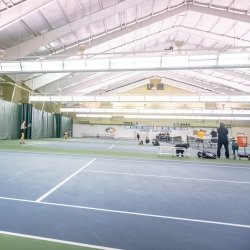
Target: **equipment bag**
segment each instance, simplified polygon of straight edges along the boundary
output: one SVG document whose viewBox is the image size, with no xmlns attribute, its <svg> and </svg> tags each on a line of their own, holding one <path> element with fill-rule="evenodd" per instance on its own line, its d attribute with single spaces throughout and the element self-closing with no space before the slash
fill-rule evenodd
<svg viewBox="0 0 250 250">
<path fill-rule="evenodd" d="M 197 154 L 198 157 L 201 158 L 216 159 L 216 154 L 212 152 L 206 151 L 199 151 Z"/>
</svg>

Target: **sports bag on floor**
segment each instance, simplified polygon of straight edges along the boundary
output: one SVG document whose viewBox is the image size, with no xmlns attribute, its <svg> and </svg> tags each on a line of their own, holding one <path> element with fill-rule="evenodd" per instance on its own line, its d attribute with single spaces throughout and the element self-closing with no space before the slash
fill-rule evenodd
<svg viewBox="0 0 250 250">
<path fill-rule="evenodd" d="M 198 157 L 201 158 L 216 159 L 216 154 L 212 152 L 206 151 L 199 151 L 197 154 Z"/>
</svg>

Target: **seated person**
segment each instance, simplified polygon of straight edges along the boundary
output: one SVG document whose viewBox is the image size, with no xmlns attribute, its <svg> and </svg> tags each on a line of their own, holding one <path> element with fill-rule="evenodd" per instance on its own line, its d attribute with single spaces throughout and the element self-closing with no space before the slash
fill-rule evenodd
<svg viewBox="0 0 250 250">
<path fill-rule="evenodd" d="M 187 148 L 185 149 L 189 148 L 189 143 L 183 143 L 181 144 L 176 144 L 175 147 L 180 147 L 180 149 L 177 149 L 176 150 L 176 156 L 179 156 L 181 153 L 182 158 L 184 155 L 184 149 L 181 149 L 182 148 Z"/>
<path fill-rule="evenodd" d="M 157 139 L 153 139 L 152 142 L 153 146 L 160 146 L 160 144 L 158 140 Z"/>
<path fill-rule="evenodd" d="M 145 142 L 147 145 L 150 141 L 148 137 L 147 138 L 146 136 Z"/>
<path fill-rule="evenodd" d="M 66 139 L 68 138 L 68 132 L 66 132 L 68 131 L 64 132 L 64 134 L 63 138 Z"/>
</svg>

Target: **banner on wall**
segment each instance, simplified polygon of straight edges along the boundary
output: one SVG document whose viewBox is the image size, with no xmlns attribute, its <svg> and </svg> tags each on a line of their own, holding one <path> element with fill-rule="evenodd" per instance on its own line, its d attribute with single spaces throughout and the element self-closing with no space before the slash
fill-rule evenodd
<svg viewBox="0 0 250 250">
<path fill-rule="evenodd" d="M 115 133 L 116 131 L 117 130 L 113 127 L 109 127 L 105 129 L 105 132 L 111 134 Z"/>
</svg>

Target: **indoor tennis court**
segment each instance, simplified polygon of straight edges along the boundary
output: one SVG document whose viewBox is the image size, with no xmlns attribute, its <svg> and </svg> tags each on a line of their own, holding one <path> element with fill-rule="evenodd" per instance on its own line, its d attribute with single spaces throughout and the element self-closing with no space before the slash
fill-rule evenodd
<svg viewBox="0 0 250 250">
<path fill-rule="evenodd" d="M 0 0 L 0 250 L 187 250 L 250 250 L 250 49 L 250 0 L 25 0 Z"/>
<path fill-rule="evenodd" d="M 189 159 L 188 161 L 182 158 L 157 156 L 152 159 L 143 159 L 142 155 L 149 152 L 131 158 L 119 155 L 112 149 L 114 155 L 99 156 L 89 155 L 84 152 L 80 154 L 75 144 L 84 144 L 84 139 L 75 142 L 67 141 L 67 148 L 75 148 L 75 152 L 68 153 L 56 151 L 52 153 L 53 148 L 47 147 L 52 141 L 34 142 L 28 141 L 27 146 L 20 151 L 5 149 L 1 150 L 0 187 L 1 232 L 9 232 L 27 237 L 36 237 L 40 239 L 47 239 L 103 249 L 167 249 L 241 249 L 248 249 L 249 243 L 250 217 L 248 209 L 250 202 L 249 194 L 250 188 L 250 170 L 248 161 L 221 161 Z M 87 143 L 96 144 L 96 153 L 100 150 L 101 143 L 94 139 L 87 139 Z M 119 141 L 119 145 L 130 148 L 129 141 Z M 46 148 L 47 152 L 40 152 L 33 149 L 38 146 Z M 56 141 L 57 148 L 64 141 Z M 138 149 L 140 146 L 131 141 Z M 105 142 L 106 151 L 110 150 Z"/>
</svg>

